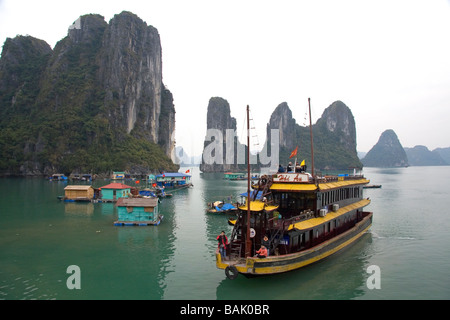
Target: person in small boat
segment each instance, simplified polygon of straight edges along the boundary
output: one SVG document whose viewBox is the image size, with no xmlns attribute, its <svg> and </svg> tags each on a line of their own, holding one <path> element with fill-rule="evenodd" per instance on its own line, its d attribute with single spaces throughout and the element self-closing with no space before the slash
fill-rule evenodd
<svg viewBox="0 0 450 320">
<path fill-rule="evenodd" d="M 285 171 L 284 167 L 280 164 L 278 168 L 278 173 L 284 173 Z"/>
<path fill-rule="evenodd" d="M 219 252 L 224 260 L 226 259 L 226 245 L 228 244 L 228 240 L 226 236 L 224 231 L 221 231 L 220 235 L 216 238 L 218 241 Z"/>
<path fill-rule="evenodd" d="M 257 253 L 256 257 L 261 258 L 266 258 L 268 254 L 267 251 L 266 247 L 263 245 L 261 245 L 261 248 L 257 251 L 255 252 Z"/>
<path fill-rule="evenodd" d="M 295 167 L 295 171 L 296 173 L 300 173 L 301 171 L 301 167 L 299 163 L 297 162 Z"/>
</svg>

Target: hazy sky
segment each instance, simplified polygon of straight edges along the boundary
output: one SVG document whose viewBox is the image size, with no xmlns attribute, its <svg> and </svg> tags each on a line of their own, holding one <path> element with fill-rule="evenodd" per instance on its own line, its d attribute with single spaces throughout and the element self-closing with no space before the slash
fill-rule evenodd
<svg viewBox="0 0 450 320">
<path fill-rule="evenodd" d="M 450 0 L 426 0 L 322 1 L 280 0 L 274 1 L 254 0 L 190 0 L 102 1 L 0 0 L 0 40 L 3 44 L 7 37 L 27 34 L 46 41 L 52 46 L 67 35 L 68 27 L 81 15 L 92 13 L 103 15 L 107 21 L 124 10 L 131 11 L 158 30 L 161 38 L 163 65 L 163 82 L 173 94 L 176 111 L 176 144 L 183 146 L 189 155 L 201 155 L 206 131 L 206 115 L 209 99 L 217 95 L 230 103 L 231 115 L 237 119 L 239 135 L 245 140 L 245 109 L 249 105 L 260 145 L 265 141 L 265 128 L 274 109 L 282 102 L 287 102 L 298 124 L 309 125 L 304 121 L 310 96 L 313 122 L 322 115 L 323 110 L 337 100 L 341 100 L 351 109 L 356 122 L 358 151 L 369 151 L 386 129 L 393 129 L 404 147 L 424 145 L 431 149 L 450 146 Z"/>
</svg>

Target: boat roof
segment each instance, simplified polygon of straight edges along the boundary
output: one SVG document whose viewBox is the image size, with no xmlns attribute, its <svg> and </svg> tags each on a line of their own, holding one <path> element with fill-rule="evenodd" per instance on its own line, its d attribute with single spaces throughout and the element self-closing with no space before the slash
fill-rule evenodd
<svg viewBox="0 0 450 320">
<path fill-rule="evenodd" d="M 288 228 L 288 230 L 296 229 L 301 230 L 305 230 L 313 228 L 324 223 L 344 214 L 352 210 L 358 209 L 369 205 L 371 201 L 368 199 L 362 199 L 362 200 L 346 206 L 339 209 L 335 212 L 330 210 L 324 217 L 318 217 L 306 220 L 291 224 Z"/>
<path fill-rule="evenodd" d="M 184 173 L 174 172 L 176 173 L 165 173 L 157 175 L 156 177 L 161 177 L 165 176 L 166 177 L 191 177 L 191 175 Z"/>
<path fill-rule="evenodd" d="M 158 199 L 156 198 L 119 198 L 117 202 L 116 201 L 116 206 L 137 207 L 156 207 L 158 204 Z"/>
<path fill-rule="evenodd" d="M 129 189 L 133 187 L 120 183 L 111 183 L 109 184 L 104 186 L 98 189 Z"/>
<path fill-rule="evenodd" d="M 277 209 L 278 207 L 279 206 L 267 205 L 265 202 L 258 200 L 254 201 L 251 201 L 250 204 L 250 211 L 254 211 L 258 212 L 263 210 L 268 211 L 272 211 Z M 248 208 L 248 207 L 247 203 L 242 206 L 239 207 L 240 210 L 247 210 Z"/>
<path fill-rule="evenodd" d="M 261 191 L 254 190 L 250 192 L 252 198 L 253 197 L 254 197 L 256 193 L 256 199 L 259 200 L 263 197 L 262 196 L 263 192 Z M 245 193 L 241 193 L 240 196 L 245 197 L 249 196 L 248 195 L 248 192 L 243 192 Z"/>
<path fill-rule="evenodd" d="M 311 183 L 274 183 L 270 188 L 271 190 L 284 191 L 313 191 L 317 190 L 317 186 L 315 184 Z"/>
<path fill-rule="evenodd" d="M 363 178 L 359 178 L 361 179 L 345 180 L 332 182 L 324 183 L 319 183 L 319 189 L 322 190 L 328 190 L 343 187 L 362 184 L 367 184 L 371 181 L 370 180 Z"/>
<path fill-rule="evenodd" d="M 367 184 L 371 181 L 363 178 L 358 179 L 353 179 L 338 181 L 320 183 L 317 185 L 313 183 L 273 183 L 269 189 L 279 191 L 299 191 L 297 192 L 304 191 L 315 191 L 317 190 L 321 191 L 325 191 L 343 187 L 363 184 Z"/>
</svg>

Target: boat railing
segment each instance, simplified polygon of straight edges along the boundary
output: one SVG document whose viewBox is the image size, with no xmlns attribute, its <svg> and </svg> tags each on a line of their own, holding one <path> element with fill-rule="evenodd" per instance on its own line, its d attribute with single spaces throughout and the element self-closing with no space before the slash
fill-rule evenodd
<svg viewBox="0 0 450 320">
<path fill-rule="evenodd" d="M 285 218 L 277 216 L 268 219 L 269 226 L 274 228 L 275 229 L 281 229 L 288 228 L 291 224 L 295 223 L 315 217 L 314 216 L 314 211 L 310 209 L 307 209 L 302 211 L 301 210 L 300 214 L 293 216 L 289 218 Z"/>
<path fill-rule="evenodd" d="M 316 179 L 317 183 L 325 183 L 342 181 L 357 180 L 362 179 L 365 177 L 362 175 L 341 176 L 337 175 L 326 175 L 322 176 L 317 176 Z"/>
</svg>

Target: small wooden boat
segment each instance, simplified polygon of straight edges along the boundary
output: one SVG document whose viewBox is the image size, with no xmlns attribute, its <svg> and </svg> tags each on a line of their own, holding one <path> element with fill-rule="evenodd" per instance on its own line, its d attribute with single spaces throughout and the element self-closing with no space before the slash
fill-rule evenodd
<svg viewBox="0 0 450 320">
<path fill-rule="evenodd" d="M 364 189 L 373 188 L 380 188 L 383 186 L 379 185 L 367 185 L 363 187 Z"/>
<path fill-rule="evenodd" d="M 66 181 L 69 179 L 63 174 L 53 174 L 49 179 L 49 181 Z"/>
<path fill-rule="evenodd" d="M 207 212 L 208 213 L 232 214 L 236 213 L 238 210 L 238 203 L 233 204 L 231 203 L 226 203 L 222 201 L 215 201 L 217 202 L 208 203 L 208 207 Z"/>
</svg>

